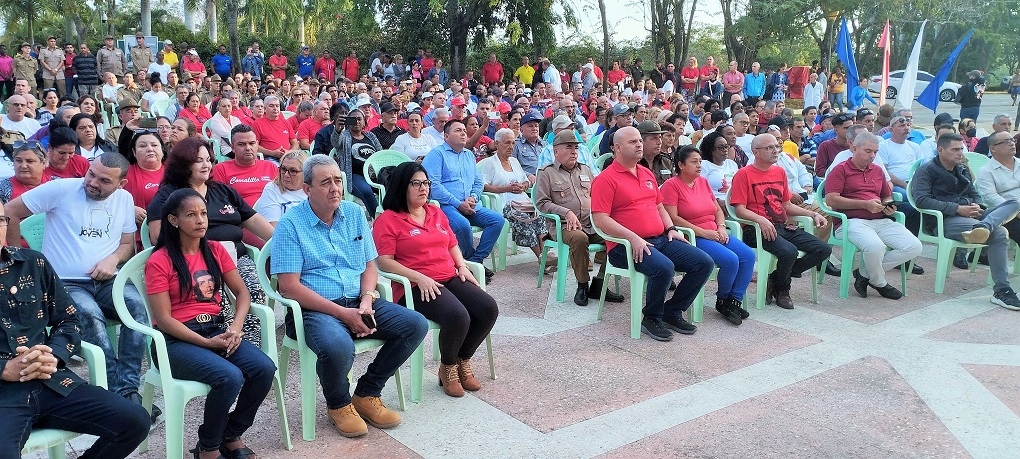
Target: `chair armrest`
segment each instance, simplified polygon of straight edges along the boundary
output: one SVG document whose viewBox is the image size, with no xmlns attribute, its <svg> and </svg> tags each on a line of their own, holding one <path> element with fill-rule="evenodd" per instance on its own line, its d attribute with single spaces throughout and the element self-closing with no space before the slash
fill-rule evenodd
<svg viewBox="0 0 1020 459">
<path fill-rule="evenodd" d="M 613 237 L 603 232 L 595 223 L 594 218 L 594 214 L 590 214 L 589 217 L 591 219 L 592 225 L 596 233 L 608 242 L 613 242 L 624 246 L 627 255 L 628 264 L 627 268 L 631 270 L 634 269 L 634 261 L 630 255 L 632 252 L 632 247 L 629 240 L 622 238 Z M 608 244 L 607 249 L 608 251 Z"/>
<path fill-rule="evenodd" d="M 79 354 L 87 363 L 89 370 L 89 376 L 90 384 L 99 387 L 106 389 L 108 388 L 108 384 L 105 355 L 100 347 L 81 340 L 79 348 Z"/>
<path fill-rule="evenodd" d="M 261 348 L 275 363 L 278 355 L 276 340 L 276 331 L 275 312 L 267 306 L 256 303 L 250 303 L 250 313 L 259 318 L 261 326 Z"/>
<path fill-rule="evenodd" d="M 806 232 L 810 234 L 815 235 L 815 227 L 814 222 L 812 217 L 802 216 L 794 216 L 793 219 Z"/>
<path fill-rule="evenodd" d="M 466 261 L 467 265 L 483 290 L 487 289 L 486 283 L 486 279 L 484 267 L 481 263 Z"/>
<path fill-rule="evenodd" d="M 691 228 L 681 227 L 677 226 L 678 231 L 686 237 L 688 241 L 692 246 L 696 246 L 695 236 L 695 232 Z"/>
<path fill-rule="evenodd" d="M 498 213 L 502 216 L 502 207 L 498 207 L 501 202 L 501 198 L 498 194 L 491 192 L 483 192 L 480 201 L 483 207 Z"/>
<path fill-rule="evenodd" d="M 743 234 L 743 230 L 739 223 L 733 220 L 725 220 L 726 226 L 728 232 L 731 237 L 736 237 L 742 239 Z"/>
<path fill-rule="evenodd" d="M 414 310 L 414 306 L 413 297 L 411 293 L 412 286 L 410 281 L 407 277 L 397 274 L 384 271 L 378 269 L 379 276 L 392 282 L 396 282 L 402 285 L 404 289 L 405 305 L 409 310 Z"/>
</svg>

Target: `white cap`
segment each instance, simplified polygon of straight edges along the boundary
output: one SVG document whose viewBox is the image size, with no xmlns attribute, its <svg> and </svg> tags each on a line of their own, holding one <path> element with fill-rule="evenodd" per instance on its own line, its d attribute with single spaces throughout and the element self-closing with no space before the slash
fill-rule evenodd
<svg viewBox="0 0 1020 459">
<path fill-rule="evenodd" d="M 406 111 L 409 112 L 416 110 L 421 108 L 420 105 L 414 102 L 409 102 L 406 106 Z"/>
<path fill-rule="evenodd" d="M 364 94 L 363 94 L 357 98 L 357 106 L 359 107 L 372 104 L 372 101 L 370 97 Z"/>
<path fill-rule="evenodd" d="M 426 98 L 433 97 L 433 95 L 431 92 L 427 92 L 427 91 L 422 93 L 421 98 L 424 99 Z"/>
<path fill-rule="evenodd" d="M 587 63 L 586 65 L 585 63 L 583 67 L 592 70 L 590 69 L 594 69 L 594 67 L 592 63 Z"/>
</svg>

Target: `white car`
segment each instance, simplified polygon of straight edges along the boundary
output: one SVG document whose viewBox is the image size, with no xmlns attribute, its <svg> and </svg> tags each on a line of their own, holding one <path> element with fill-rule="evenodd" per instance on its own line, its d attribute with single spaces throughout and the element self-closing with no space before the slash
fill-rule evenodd
<svg viewBox="0 0 1020 459">
<path fill-rule="evenodd" d="M 887 98 L 892 99 L 897 97 L 898 89 L 901 86 L 904 70 L 890 72 L 889 79 L 889 86 L 885 88 Z M 955 100 L 958 91 L 961 85 L 956 83 L 946 81 L 941 86 L 939 93 L 939 100 L 943 102 L 949 102 Z M 931 74 L 923 71 L 918 71 L 915 86 L 914 98 L 918 97 L 935 77 Z M 882 75 L 874 75 L 870 77 L 869 91 L 875 93 L 880 93 Z"/>
</svg>

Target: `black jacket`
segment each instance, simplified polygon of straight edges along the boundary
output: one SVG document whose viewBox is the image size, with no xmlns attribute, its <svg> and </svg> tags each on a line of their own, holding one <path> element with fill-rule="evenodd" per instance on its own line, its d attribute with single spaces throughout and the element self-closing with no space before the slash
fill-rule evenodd
<svg viewBox="0 0 1020 459">
<path fill-rule="evenodd" d="M 980 197 L 973 183 L 970 169 L 965 165 L 957 165 L 952 171 L 948 170 L 941 164 L 937 156 L 932 160 L 922 163 L 912 177 L 909 188 L 916 207 L 938 211 L 947 217 L 955 215 L 959 206 L 981 203 Z M 925 231 L 934 231 L 935 219 L 926 219 Z"/>
</svg>

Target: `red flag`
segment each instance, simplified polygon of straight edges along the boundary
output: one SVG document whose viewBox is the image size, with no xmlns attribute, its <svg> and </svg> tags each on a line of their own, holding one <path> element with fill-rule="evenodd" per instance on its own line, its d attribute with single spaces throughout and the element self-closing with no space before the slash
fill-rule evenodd
<svg viewBox="0 0 1020 459">
<path fill-rule="evenodd" d="M 887 20 L 882 34 L 879 41 L 878 46 L 883 48 L 883 61 L 882 74 L 880 88 L 880 97 L 879 106 L 886 104 L 886 89 L 889 84 L 889 66 L 891 41 L 890 30 L 890 22 Z"/>
</svg>

